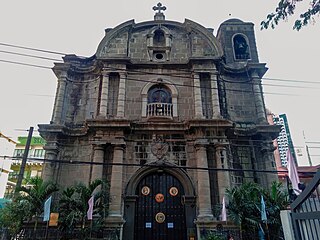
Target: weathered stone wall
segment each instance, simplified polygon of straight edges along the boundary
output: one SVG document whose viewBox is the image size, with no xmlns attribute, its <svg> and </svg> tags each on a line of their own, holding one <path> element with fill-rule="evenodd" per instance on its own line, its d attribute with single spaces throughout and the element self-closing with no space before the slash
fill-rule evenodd
<svg viewBox="0 0 320 240">
<path fill-rule="evenodd" d="M 233 78 L 226 76 L 222 76 L 225 81 L 226 96 L 228 112 L 229 116 L 232 121 L 241 122 L 256 122 L 257 116 L 255 102 L 253 93 L 252 82 L 248 78 L 242 77 L 233 77 Z"/>
<path fill-rule="evenodd" d="M 68 78 L 65 97 L 65 101 L 63 109 L 63 113 L 62 118 L 66 124 L 79 125 L 83 124 L 86 119 L 90 119 L 95 117 L 97 113 L 97 108 L 99 92 L 100 76 L 93 74 L 88 74 L 84 75 L 80 74 L 76 76 L 69 76 Z"/>
<path fill-rule="evenodd" d="M 68 186 L 76 184 L 81 182 L 86 184 L 89 183 L 90 174 L 91 168 L 90 164 L 73 164 L 72 161 L 80 161 L 91 162 L 92 154 L 92 144 L 88 143 L 88 141 L 84 139 L 77 139 L 74 141 L 70 141 L 70 138 L 68 141 L 64 141 L 61 145 L 59 149 L 58 159 L 65 161 L 71 161 L 70 164 L 64 163 L 58 165 L 59 170 L 58 172 L 57 179 L 58 183 L 62 186 Z"/>
</svg>

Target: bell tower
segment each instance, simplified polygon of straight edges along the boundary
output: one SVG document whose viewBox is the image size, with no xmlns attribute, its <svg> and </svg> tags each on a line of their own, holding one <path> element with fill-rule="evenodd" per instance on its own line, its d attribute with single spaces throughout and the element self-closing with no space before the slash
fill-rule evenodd
<svg viewBox="0 0 320 240">
<path fill-rule="evenodd" d="M 244 22 L 238 19 L 229 19 L 221 24 L 218 31 L 217 37 L 222 45 L 224 53 L 225 59 L 226 64 L 234 64 L 241 63 L 249 61 L 255 63 L 259 62 L 256 43 L 254 32 L 254 23 Z"/>
</svg>

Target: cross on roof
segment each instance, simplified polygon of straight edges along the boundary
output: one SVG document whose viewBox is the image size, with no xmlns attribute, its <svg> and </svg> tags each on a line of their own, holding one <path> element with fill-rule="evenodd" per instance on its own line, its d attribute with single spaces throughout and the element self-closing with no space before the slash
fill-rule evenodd
<svg viewBox="0 0 320 240">
<path fill-rule="evenodd" d="M 158 11 L 158 13 L 162 13 L 161 10 L 164 11 L 166 10 L 166 7 L 165 6 L 161 6 L 163 5 L 159 2 L 156 7 L 155 5 L 153 8 L 154 11 Z"/>
</svg>

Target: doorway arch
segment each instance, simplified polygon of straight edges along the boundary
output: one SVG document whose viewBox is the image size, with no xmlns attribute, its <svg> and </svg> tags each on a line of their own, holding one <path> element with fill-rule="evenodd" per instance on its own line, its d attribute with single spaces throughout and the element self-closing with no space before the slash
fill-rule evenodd
<svg viewBox="0 0 320 240">
<path fill-rule="evenodd" d="M 159 166 L 146 166 L 139 169 L 133 176 L 127 185 L 124 201 L 124 218 L 126 222 L 124 225 L 124 239 L 128 240 L 159 239 L 170 239 L 172 235 L 174 240 L 182 240 L 189 239 L 192 235 L 195 239 L 196 233 L 194 221 L 196 217 L 195 193 L 192 181 L 188 175 L 184 170 L 173 168 L 170 163 L 171 168 L 167 168 L 163 165 Z M 162 222 L 158 223 L 156 217 L 157 213 L 163 213 L 165 220 Z M 158 193 L 163 200 L 156 199 Z M 143 232 L 143 237 L 136 231 Z M 177 195 L 175 192 L 175 187 L 178 191 Z M 171 208 L 176 210 L 171 212 Z M 153 235 L 148 236 L 148 233 Z"/>
</svg>

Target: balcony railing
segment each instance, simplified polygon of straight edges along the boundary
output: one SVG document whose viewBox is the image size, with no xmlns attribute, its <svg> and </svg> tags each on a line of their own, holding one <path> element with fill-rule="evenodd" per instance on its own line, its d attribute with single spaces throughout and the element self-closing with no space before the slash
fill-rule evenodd
<svg viewBox="0 0 320 240">
<path fill-rule="evenodd" d="M 173 104 L 171 103 L 148 103 L 146 113 L 147 111 L 147 117 L 163 117 L 172 118 L 173 114 Z"/>
</svg>

